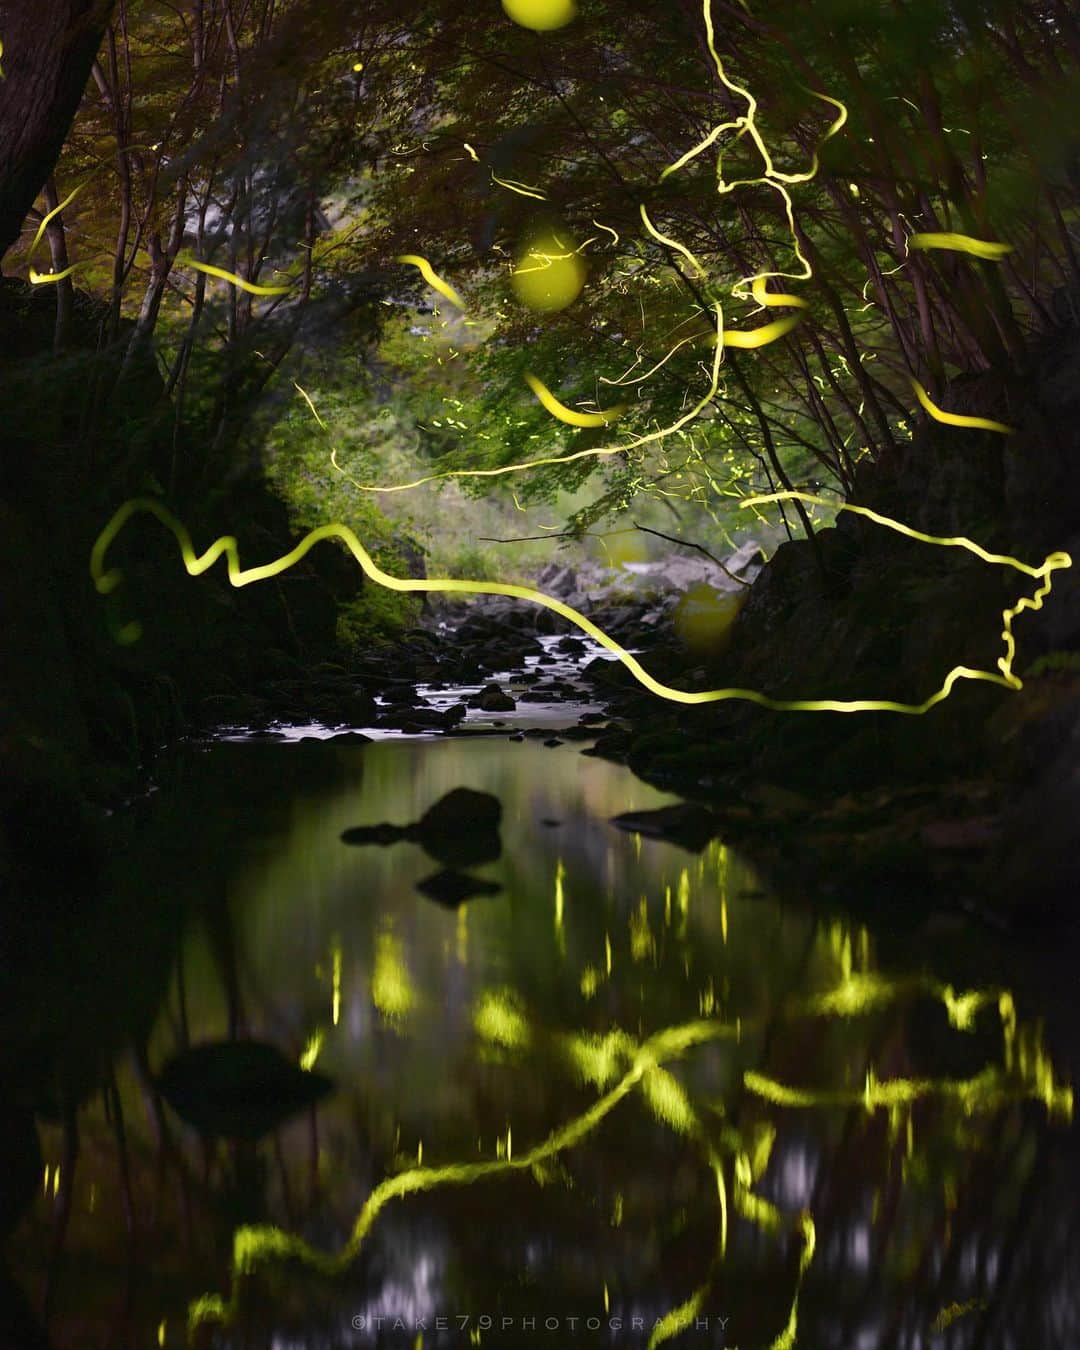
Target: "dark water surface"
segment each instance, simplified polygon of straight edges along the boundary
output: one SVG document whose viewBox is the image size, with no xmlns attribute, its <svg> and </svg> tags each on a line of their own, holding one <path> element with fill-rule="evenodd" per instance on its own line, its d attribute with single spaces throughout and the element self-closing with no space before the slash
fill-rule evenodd
<svg viewBox="0 0 1080 1350">
<path fill-rule="evenodd" d="M 195 1344 L 292 1350 L 377 1345 L 840 1347 L 1080 1347 L 1077 1162 L 1068 1071 L 1047 1049 L 1072 1019 L 1044 1002 L 1003 941 L 944 917 L 892 934 L 764 893 L 749 866 L 718 842 L 699 855 L 619 832 L 609 817 L 671 802 L 619 767 L 563 747 L 476 738 L 381 741 L 370 745 L 247 743 L 186 750 L 149 803 L 117 822 L 112 882 L 95 907 L 57 924 L 26 951 L 2 1030 L 19 1100 L 33 1099 L 43 1148 L 34 1200 L 7 1247 L 14 1278 L 61 1348 L 186 1346 L 192 1317 Z M 334 1081 L 332 1092 L 256 1142 L 204 1141 L 155 1094 L 150 1081 L 187 1044 L 253 1037 Z M 444 793 L 460 785 L 495 793 L 503 802 L 502 857 L 473 871 L 502 890 L 447 909 L 414 888 L 440 866 L 413 843 L 350 849 L 338 837 L 349 826 L 414 820 Z"/>
</svg>

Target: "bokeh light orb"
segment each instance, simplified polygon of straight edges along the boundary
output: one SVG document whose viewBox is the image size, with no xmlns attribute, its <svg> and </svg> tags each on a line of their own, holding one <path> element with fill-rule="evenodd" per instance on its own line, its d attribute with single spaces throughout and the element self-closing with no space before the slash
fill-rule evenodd
<svg viewBox="0 0 1080 1350">
<path fill-rule="evenodd" d="M 635 529 L 617 529 L 597 536 L 600 558 L 610 567 L 614 569 L 622 568 L 628 564 L 646 564 L 649 560 L 649 552 L 645 535 Z"/>
<path fill-rule="evenodd" d="M 674 611 L 674 623 L 676 631 L 685 646 L 696 655 L 716 654 L 723 651 L 729 642 L 732 626 L 746 600 L 747 591 L 721 592 L 702 581 L 690 586 L 681 598 Z"/>
<path fill-rule="evenodd" d="M 577 16 L 577 6 L 574 0 L 502 0 L 503 9 L 510 19 L 522 26 L 538 32 L 554 31 L 567 25 Z"/>
<path fill-rule="evenodd" d="M 579 255 L 575 253 L 567 235 L 553 232 L 532 237 L 518 252 L 511 275 L 511 283 L 517 300 L 529 308 L 542 313 L 554 313 L 567 307 L 577 299 L 584 285 L 586 274 L 585 266 Z"/>
</svg>

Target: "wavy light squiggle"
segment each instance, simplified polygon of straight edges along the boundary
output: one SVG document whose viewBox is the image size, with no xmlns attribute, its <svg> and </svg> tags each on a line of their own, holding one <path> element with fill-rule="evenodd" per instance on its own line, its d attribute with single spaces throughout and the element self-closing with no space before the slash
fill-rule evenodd
<svg viewBox="0 0 1080 1350">
<path fill-rule="evenodd" d="M 656 1324 L 648 1345 L 653 1350 L 683 1331 L 702 1307 L 727 1248 L 728 1196 L 723 1163 L 683 1086 L 662 1066 L 694 1049 L 724 1039 L 741 1039 L 741 1022 L 707 1018 L 668 1027 L 640 1042 L 619 1027 L 601 1037 L 579 1034 L 539 1035 L 579 1081 L 596 1086 L 603 1094 L 579 1116 L 553 1129 L 539 1144 L 514 1156 L 508 1134 L 505 1151 L 493 1161 L 412 1167 L 379 1183 L 360 1210 L 347 1239 L 337 1252 L 327 1252 L 276 1226 L 242 1227 L 234 1233 L 231 1299 L 206 1294 L 189 1305 L 189 1329 L 231 1322 L 238 1308 L 242 1281 L 279 1262 L 296 1262 L 329 1278 L 343 1274 L 358 1255 L 380 1215 L 392 1201 L 446 1187 L 464 1185 L 529 1171 L 540 1181 L 547 1161 L 584 1141 L 611 1112 L 639 1088 L 657 1121 L 698 1144 L 717 1182 L 718 1241 L 705 1278 L 690 1296 Z M 747 1091 L 780 1108 L 829 1108 L 904 1109 L 928 1095 L 959 1102 L 969 1115 L 992 1113 L 1012 1102 L 1041 1101 L 1051 1116 L 1071 1121 L 1074 1101 L 1071 1088 L 1056 1083 L 1054 1069 L 1035 1032 L 1031 1054 L 1016 1061 L 1009 1048 L 1015 1035 L 1015 1011 L 1008 991 L 973 991 L 956 998 L 951 989 L 929 980 L 898 980 L 866 975 L 848 978 L 836 991 L 793 1002 L 785 1017 L 868 1015 L 915 994 L 946 998 L 947 1005 L 973 1009 L 998 1003 L 1004 1039 L 1004 1068 L 990 1064 L 972 1080 L 878 1080 L 869 1072 L 864 1090 L 827 1091 L 793 1088 L 752 1070 L 744 1071 L 742 1081 Z M 799 1234 L 802 1247 L 787 1320 L 769 1350 L 789 1350 L 796 1344 L 800 1292 L 817 1247 L 816 1225 L 808 1209 L 786 1214 L 754 1189 L 768 1166 L 776 1133 L 772 1125 L 751 1144 L 735 1136 L 720 1146 L 733 1160 L 733 1207 L 742 1217 L 769 1235 Z M 479 1003 L 475 1022 L 478 1035 L 509 1048 L 532 1048 L 532 1026 L 516 1005 L 491 995 Z M 861 981 L 872 989 L 871 999 L 849 998 L 844 989 Z"/>
<path fill-rule="evenodd" d="M 284 294 L 290 289 L 290 285 L 278 286 L 264 286 L 251 282 L 235 273 L 214 265 L 191 259 L 178 260 L 178 266 L 189 267 L 228 282 L 232 285 L 248 293 L 259 296 L 276 295 Z"/>
<path fill-rule="evenodd" d="M 998 421 L 981 417 L 951 413 L 942 409 L 932 401 L 923 385 L 913 376 L 909 376 L 910 382 L 920 404 L 932 418 L 942 424 L 969 429 L 981 429 L 1005 435 L 1012 435 L 1015 429 Z"/>
<path fill-rule="evenodd" d="M 337 522 L 310 531 L 292 550 L 269 563 L 246 569 L 241 568 L 236 537 L 223 535 L 198 556 L 188 530 L 155 498 L 131 499 L 117 510 L 93 546 L 89 569 L 100 594 L 109 594 L 121 580 L 119 569 L 106 567 L 107 551 L 128 520 L 138 513 L 152 514 L 176 537 L 188 574 L 198 577 L 224 555 L 231 584 L 237 588 L 284 573 L 303 558 L 318 542 L 335 537 L 343 541 L 369 579 L 393 591 L 417 593 L 491 594 L 526 600 L 559 614 L 613 653 L 645 688 L 662 698 L 681 704 L 696 705 L 732 700 L 747 701 L 778 711 L 820 711 L 841 712 L 886 711 L 920 716 L 948 697 L 959 680 L 977 680 L 1019 690 L 1023 684 L 1014 672 L 1015 646 L 1011 621 L 1025 609 L 1038 610 L 1052 586 L 1052 572 L 1071 565 L 1069 554 L 1054 552 L 1037 568 L 1005 555 L 991 554 L 969 539 L 930 536 L 866 508 L 842 505 L 837 509 L 853 511 L 912 538 L 940 546 L 963 548 L 991 564 L 1010 567 L 1043 582 L 1031 597 L 1024 597 L 1003 612 L 1005 654 L 998 662 L 1000 673 L 960 666 L 951 669 L 940 689 L 918 705 L 890 700 L 774 699 L 755 690 L 728 688 L 699 691 L 681 691 L 654 678 L 633 655 L 577 609 L 535 588 L 515 584 L 455 579 L 405 579 L 392 576 L 380 569 L 349 527 Z M 812 494 L 788 492 L 746 499 L 745 507 L 789 498 L 834 506 Z"/>
<path fill-rule="evenodd" d="M 1000 261 L 1009 253 L 1013 251 L 1013 245 L 998 242 L 981 240 L 964 234 L 949 232 L 916 232 L 907 237 L 907 249 L 926 250 L 938 249 L 964 252 L 989 261 Z"/>
<path fill-rule="evenodd" d="M 589 457 L 605 457 L 632 452 L 642 446 L 658 442 L 679 431 L 698 416 L 713 400 L 719 388 L 721 367 L 722 347 L 715 343 L 715 349 L 709 387 L 701 399 L 671 425 L 641 436 L 632 437 L 625 444 L 590 448 L 558 456 L 552 456 L 485 469 L 448 470 L 424 476 L 404 483 L 384 485 L 364 484 L 350 477 L 349 481 L 362 492 L 386 494 L 415 489 L 429 483 L 457 478 L 492 478 L 552 465 L 570 463 Z M 721 329 L 722 321 L 719 303 L 716 307 L 717 329 Z M 334 461 L 339 473 L 343 471 Z"/>
<path fill-rule="evenodd" d="M 427 259 L 420 255 L 412 254 L 402 254 L 395 258 L 396 262 L 413 266 L 417 268 L 426 282 L 462 311 L 466 309 L 465 302 L 454 288 L 436 273 Z"/>
<path fill-rule="evenodd" d="M 564 422 L 575 427 L 588 428 L 603 426 L 617 420 L 625 410 L 625 405 L 617 405 L 612 408 L 594 413 L 584 413 L 568 407 L 555 397 L 545 384 L 533 374 L 526 372 L 524 376 L 525 381 L 543 406 L 551 415 Z"/>
</svg>

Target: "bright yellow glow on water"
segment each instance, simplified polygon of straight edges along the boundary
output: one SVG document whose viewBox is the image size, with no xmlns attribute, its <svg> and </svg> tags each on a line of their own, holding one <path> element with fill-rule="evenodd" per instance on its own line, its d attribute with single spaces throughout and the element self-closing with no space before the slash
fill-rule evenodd
<svg viewBox="0 0 1080 1350">
<path fill-rule="evenodd" d="M 335 942 L 331 953 L 332 971 L 331 1012 L 332 1025 L 337 1026 L 340 1020 L 342 977 L 342 954 L 340 943 Z"/>
<path fill-rule="evenodd" d="M 347 1243 L 336 1253 L 326 1253 L 277 1228 L 241 1228 L 234 1237 L 234 1275 L 250 1275 L 270 1263 L 298 1261 L 329 1276 L 341 1273 L 351 1264 L 386 1204 L 438 1187 L 491 1179 L 521 1169 L 544 1183 L 551 1158 L 583 1141 L 618 1105 L 638 1089 L 655 1120 L 704 1151 L 717 1186 L 718 1234 L 715 1267 L 726 1253 L 729 1201 L 741 1216 L 773 1236 L 797 1231 L 803 1245 L 786 1324 L 772 1346 L 777 1350 L 796 1344 L 799 1293 L 816 1248 L 816 1229 L 810 1213 L 785 1214 L 753 1189 L 769 1167 L 777 1129 L 772 1120 L 759 1121 L 743 1134 L 725 1126 L 724 1138 L 732 1150 L 734 1189 L 729 1197 L 722 1156 L 715 1154 L 685 1086 L 664 1064 L 681 1059 L 695 1048 L 724 1039 L 738 1040 L 740 1023 L 704 1018 L 667 1028 L 639 1041 L 624 1030 L 543 1037 L 574 1077 L 601 1093 L 592 1105 L 523 1152 L 514 1155 L 511 1126 L 496 1141 L 496 1159 L 424 1168 L 421 1142 L 416 1165 L 379 1183 L 359 1212 Z M 926 996 L 941 1001 L 957 1030 L 970 1031 L 980 1010 L 996 1007 L 1006 1034 L 1003 1068 L 990 1063 L 971 1079 L 878 1079 L 871 1068 L 862 1088 L 795 1087 L 750 1069 L 741 1074 L 744 1089 L 776 1108 L 822 1110 L 859 1108 L 887 1111 L 894 1126 L 906 1117 L 908 1153 L 914 1147 L 910 1107 L 926 1097 L 955 1102 L 967 1116 L 991 1113 L 1020 1100 L 1040 1101 L 1051 1117 L 1071 1119 L 1072 1090 L 1058 1083 L 1036 1025 L 1017 1029 L 1012 998 L 1000 991 L 969 991 L 958 995 L 952 987 L 919 975 L 893 981 L 881 974 L 856 973 L 847 965 L 840 985 L 823 993 L 793 1000 L 784 1014 L 787 1018 L 868 1016 L 892 1004 Z M 522 1054 L 536 1043 L 532 1025 L 517 997 L 507 991 L 486 993 L 476 1008 L 475 1026 L 483 1038 Z M 655 1327 L 651 1344 L 658 1346 L 678 1332 L 702 1305 L 713 1274 Z M 228 1321 L 232 1305 L 210 1296 L 192 1305 L 192 1324 Z M 831 942 L 840 959 L 852 946 L 838 932 Z M 621 1204 L 617 1198 L 612 1223 L 621 1222 Z M 379 939 L 385 957 L 387 933 Z"/>
<path fill-rule="evenodd" d="M 299 1059 L 300 1067 L 306 1071 L 313 1069 L 316 1063 L 324 1041 L 324 1032 L 318 1028 L 309 1038 Z"/>
<path fill-rule="evenodd" d="M 389 1020 L 398 1020 L 413 1009 L 416 999 L 408 969 L 405 963 L 402 942 L 391 932 L 385 931 L 377 935 L 376 941 L 371 991 L 372 1001 L 383 1016 Z"/>
<path fill-rule="evenodd" d="M 524 1050 L 531 1044 L 532 1034 L 528 1023 L 519 1008 L 513 995 L 507 991 L 489 991 L 481 997 L 474 1015 L 474 1025 L 477 1032 L 483 1039 L 510 1049 Z"/>
</svg>

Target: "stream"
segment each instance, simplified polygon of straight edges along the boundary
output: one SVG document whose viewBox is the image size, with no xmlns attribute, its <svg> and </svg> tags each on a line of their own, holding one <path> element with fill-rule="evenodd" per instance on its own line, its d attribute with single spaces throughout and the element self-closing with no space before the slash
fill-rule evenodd
<svg viewBox="0 0 1080 1350">
<path fill-rule="evenodd" d="M 1072 1204 L 1078 1172 L 1068 1066 L 1071 1024 L 1057 997 L 1023 974 L 1000 939 L 946 916 L 917 930 L 875 932 L 804 897 L 769 895 L 747 861 L 719 841 L 697 854 L 615 828 L 611 817 L 676 801 L 574 743 L 507 742 L 520 727 L 557 732 L 591 704 L 470 714 L 455 737 L 372 731 L 370 745 L 333 740 L 340 729 L 297 723 L 185 746 L 169 760 L 151 797 L 115 818 L 109 883 L 94 910 L 59 916 L 20 966 L 1 1029 L 23 1098 L 35 1091 L 41 1150 L 36 1195 L 8 1252 L 14 1284 L 59 1347 L 239 1346 L 286 1350 L 363 1346 L 812 1346 L 817 1349 L 1080 1345 L 1080 1243 Z M 264 1042 L 325 1091 L 278 1120 L 206 1138 L 192 1124 L 218 1087 L 211 1077 L 180 1113 L 152 1087 L 166 1064 L 204 1042 Z M 453 906 L 416 890 L 441 864 L 417 842 L 350 848 L 340 837 L 356 825 L 411 822 L 458 786 L 494 794 L 502 804 L 499 856 L 468 869 L 493 891 Z M 476 690 L 419 690 L 444 708 Z M 546 663 L 545 672 L 569 679 L 573 664 Z"/>
</svg>

